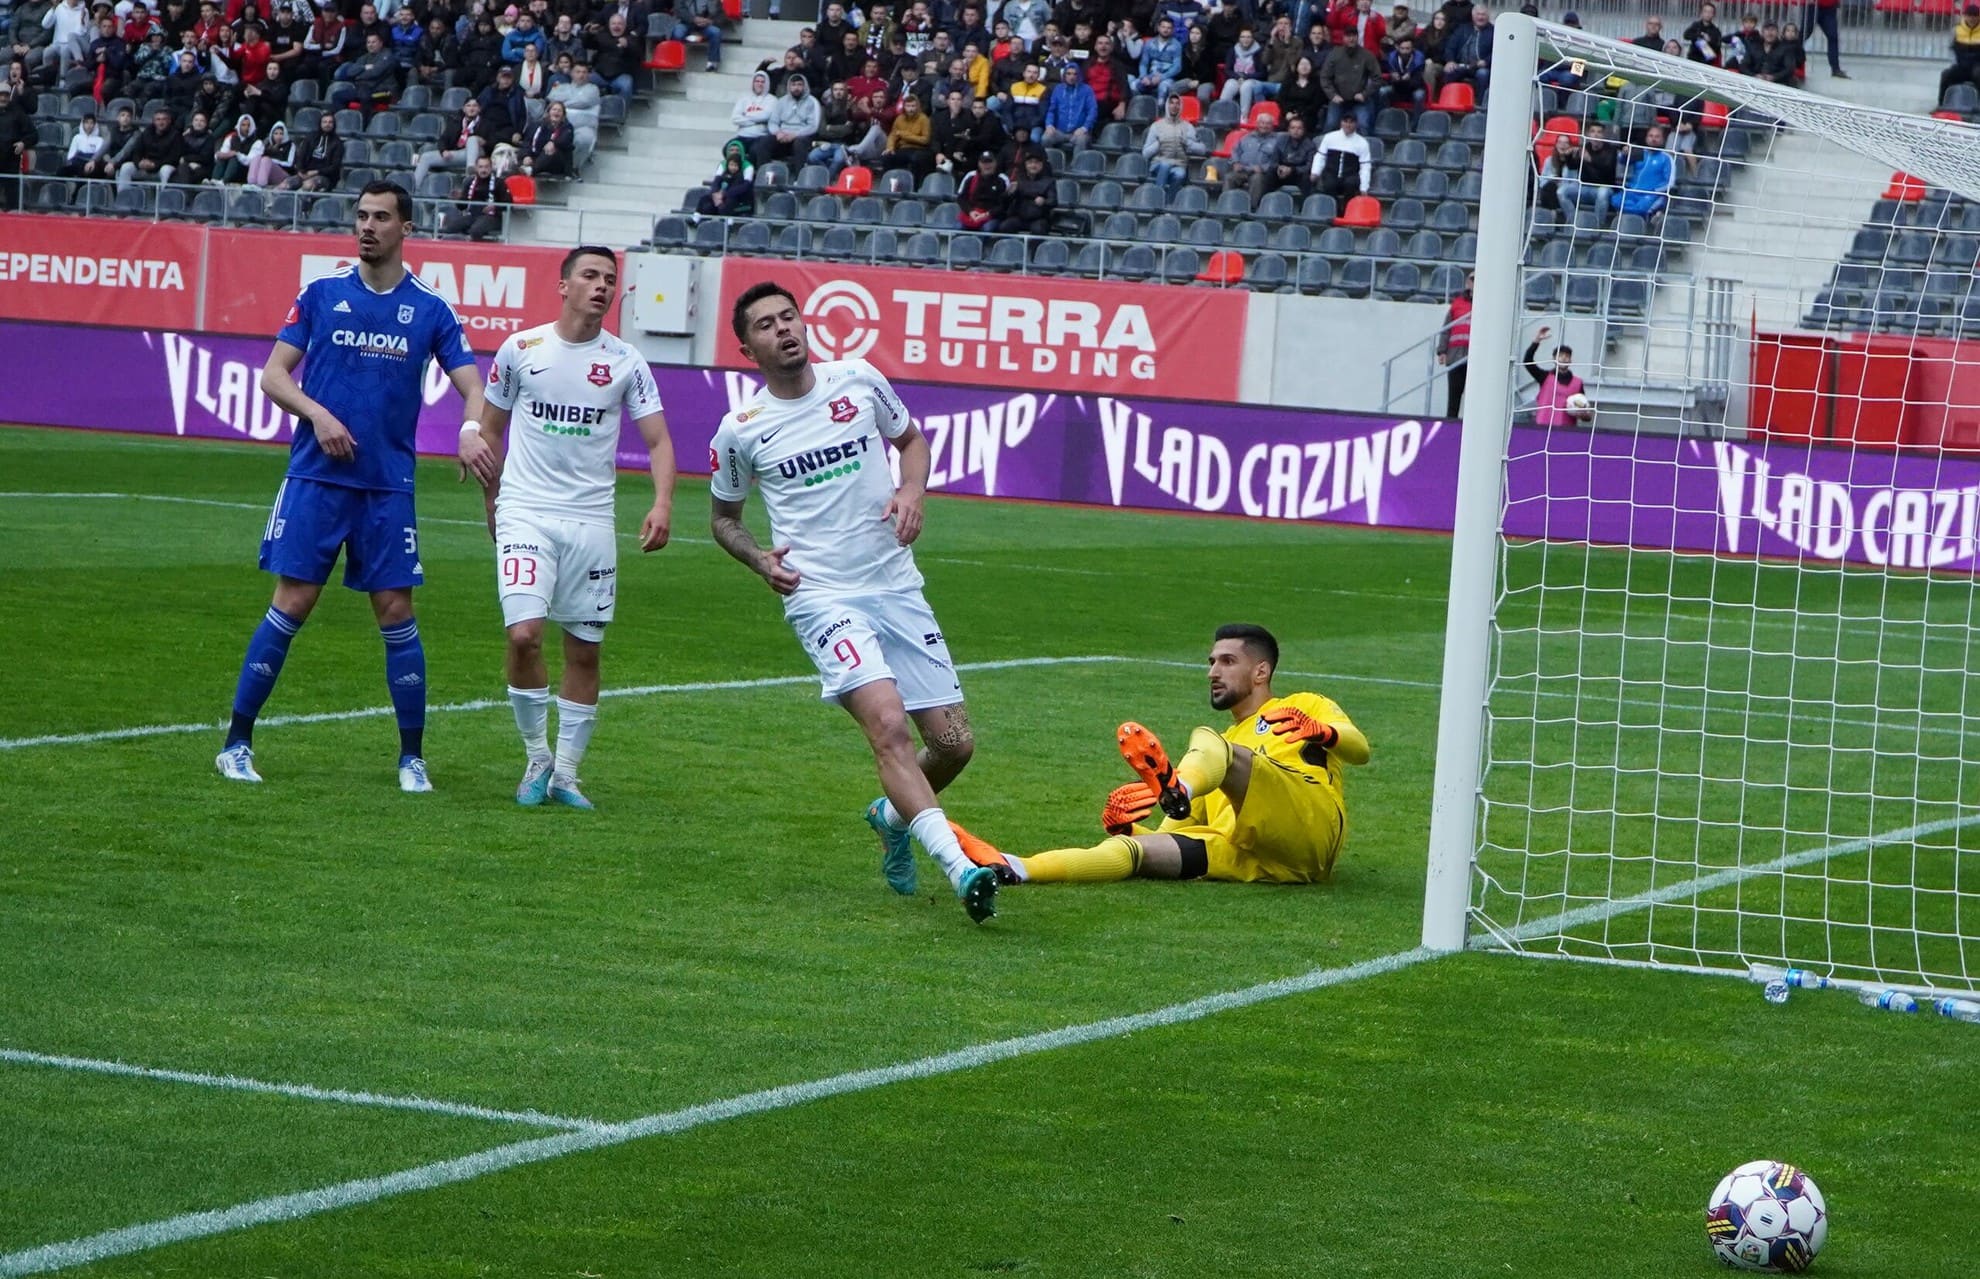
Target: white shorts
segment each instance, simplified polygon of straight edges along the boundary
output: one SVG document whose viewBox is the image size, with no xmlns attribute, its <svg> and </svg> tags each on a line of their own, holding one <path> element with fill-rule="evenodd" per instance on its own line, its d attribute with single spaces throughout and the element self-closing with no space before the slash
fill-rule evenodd
<svg viewBox="0 0 1980 1279">
<path fill-rule="evenodd" d="M 593 523 L 518 512 L 498 513 L 495 538 L 497 579 L 505 626 L 548 617 L 573 636 L 594 643 L 601 641 L 605 626 L 613 619 L 616 591 L 616 540 L 613 528 Z"/>
<path fill-rule="evenodd" d="M 889 678 L 896 683 L 906 709 L 914 711 L 962 703 L 963 698 L 958 675 L 938 622 L 919 590 L 860 596 L 791 600 L 785 614 L 821 674 L 821 700 L 836 702 L 853 689 Z"/>
</svg>

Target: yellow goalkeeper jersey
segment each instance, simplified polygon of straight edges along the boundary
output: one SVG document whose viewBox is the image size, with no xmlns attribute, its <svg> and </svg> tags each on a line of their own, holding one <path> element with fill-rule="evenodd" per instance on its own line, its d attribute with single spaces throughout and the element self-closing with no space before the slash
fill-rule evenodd
<svg viewBox="0 0 1980 1279">
<path fill-rule="evenodd" d="M 1233 723 L 1223 734 L 1227 741 L 1243 746 L 1280 764 L 1307 773 L 1322 781 L 1339 798 L 1343 796 L 1342 765 L 1327 749 L 1310 742 L 1297 742 L 1275 734 L 1263 715 L 1267 712 L 1284 707 L 1297 709 L 1318 720 L 1340 726 L 1352 723 L 1338 705 L 1328 698 L 1309 692 L 1297 692 L 1265 702 L 1251 717 Z"/>
</svg>

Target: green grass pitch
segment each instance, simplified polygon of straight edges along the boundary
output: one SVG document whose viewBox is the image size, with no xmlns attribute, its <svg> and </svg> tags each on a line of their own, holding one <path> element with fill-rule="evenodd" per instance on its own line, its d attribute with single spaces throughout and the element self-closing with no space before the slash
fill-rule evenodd
<svg viewBox="0 0 1980 1279">
<path fill-rule="evenodd" d="M 399 795 L 389 717 L 266 725 L 256 740 L 266 787 L 227 788 L 212 773 L 216 728 L 16 747 L 18 739 L 219 722 L 268 585 L 252 562 L 282 458 L 266 449 L 14 430 L 0 433 L 0 622 L 13 642 L 0 712 L 0 1048 L 613 1123 L 1105 1019 L 1410 951 L 1419 925 L 1448 548 L 1436 537 L 933 499 L 919 557 L 959 662 L 1121 657 L 975 670 L 965 676 L 980 753 L 946 801 L 955 816 L 1015 849 L 1090 839 L 1104 792 L 1124 779 L 1111 728 L 1131 715 L 1172 736 L 1209 717 L 1198 667 L 1217 622 L 1261 620 L 1286 641 L 1281 686 L 1331 694 L 1369 731 L 1376 759 L 1350 777 L 1352 836 L 1335 884 L 1303 889 L 1149 883 L 1007 890 L 997 920 L 974 928 L 930 869 L 912 900 L 886 891 L 860 811 L 876 787 L 855 729 L 802 682 L 684 691 L 808 673 L 770 593 L 703 539 L 706 487 L 682 483 L 674 546 L 651 558 L 624 552 L 619 615 L 604 649 L 607 688 L 657 690 L 605 701 L 586 769 L 596 815 L 513 807 L 520 754 L 506 707 L 436 712 L 427 732 L 436 795 Z M 1804 993 L 1776 1009 L 1743 982 L 1471 954 L 1437 959 L 1208 1017 L 792 1104 L 335 1210 L 130 1252 L 74 1271 L 99 1276 L 1178 1276 L 1680 1276 L 1716 1273 L 1701 1235 L 1703 1201 L 1724 1170 L 1756 1156 L 1800 1162 L 1828 1194 L 1834 1228 L 1817 1272 L 1841 1277 L 1970 1275 L 1980 1145 L 1970 1115 L 1980 1027 L 1870 1013 L 1843 994 Z M 93 1073 L 0 1056 L 0 1275 L 35 1247 L 414 1169 L 548 1136 L 553 1127 Z M 436 706 L 501 697 L 499 615 L 477 498 L 438 463 L 422 467 L 423 628 Z M 270 717 L 383 706 L 381 646 L 362 600 L 332 589 L 295 646 Z M 1635 728 L 1539 747 L 1588 786 Z M 1627 556 L 1536 566 L 1551 608 L 1571 577 L 1630 582 Z M 1656 695 L 1633 644 L 1617 644 L 1617 703 Z M 1586 688 L 1606 656 L 1533 649 L 1534 678 L 1574 668 Z M 1535 843 L 1564 845 L 1581 877 L 1596 845 L 1537 816 Z M 1889 776 L 1940 802 L 1959 779 Z M 625 479 L 620 523 L 631 528 L 645 481 Z M 1638 601 L 1629 634 L 1665 634 Z"/>
</svg>

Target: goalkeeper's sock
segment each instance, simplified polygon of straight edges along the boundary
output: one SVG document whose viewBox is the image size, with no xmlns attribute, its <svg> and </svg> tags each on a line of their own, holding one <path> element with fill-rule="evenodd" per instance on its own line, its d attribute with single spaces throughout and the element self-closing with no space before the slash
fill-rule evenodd
<svg viewBox="0 0 1980 1279">
<path fill-rule="evenodd" d="M 1052 850 L 1021 859 L 1026 881 L 1037 883 L 1071 882 L 1076 883 L 1113 882 L 1131 877 L 1139 867 L 1142 857 L 1142 847 L 1136 839 L 1126 836 L 1113 836 L 1090 848 Z"/>
<path fill-rule="evenodd" d="M 225 745 L 230 747 L 240 744 L 251 744 L 254 723 L 277 680 L 293 640 L 302 625 L 302 619 L 292 617 L 271 604 L 254 633 L 244 656 L 232 709 L 233 714 Z"/>
<path fill-rule="evenodd" d="M 1232 757 L 1232 746 L 1222 735 L 1207 727 L 1199 726 L 1192 730 L 1188 748 L 1175 765 L 1176 778 L 1193 799 L 1205 795 L 1221 786 L 1229 768 Z"/>
<path fill-rule="evenodd" d="M 882 822 L 895 832 L 907 831 L 911 828 L 908 820 L 902 817 L 890 799 L 883 796 L 879 801 L 878 814 Z"/>
<path fill-rule="evenodd" d="M 942 810 L 938 806 L 921 810 L 907 825 L 910 833 L 937 862 L 953 886 L 973 865 L 964 853 Z"/>
</svg>

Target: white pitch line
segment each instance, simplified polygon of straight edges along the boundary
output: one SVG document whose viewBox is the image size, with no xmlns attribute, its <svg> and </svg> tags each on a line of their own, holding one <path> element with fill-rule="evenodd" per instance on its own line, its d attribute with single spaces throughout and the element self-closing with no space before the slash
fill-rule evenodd
<svg viewBox="0 0 1980 1279">
<path fill-rule="evenodd" d="M 391 1095 L 260 1080 L 245 1077 L 144 1067 L 123 1062 L 0 1048 L 0 1062 L 100 1074 L 180 1083 L 232 1091 L 278 1095 L 292 1099 L 424 1112 L 433 1114 L 531 1126 L 585 1131 L 607 1127 L 600 1121 L 551 1115 L 533 1110 L 511 1111 L 412 1096 Z"/>
<path fill-rule="evenodd" d="M 1396 972 L 1438 958 L 1440 953 L 1417 947 L 1340 968 L 1323 969 L 1139 1013 L 981 1045 L 892 1065 L 772 1088 L 592 1129 L 521 1141 L 372 1178 L 362 1178 L 218 1209 L 191 1213 L 0 1255 L 0 1279 L 38 1274 L 265 1224 L 273 1224 L 470 1180 L 507 1169 L 825 1099 L 1188 1022 L 1268 1001 Z M 1648 893 L 1597 905 L 1525 926 L 1537 936 L 1558 925 L 1575 926 L 1722 887 L 1743 879 L 1979 821 L 1975 815 L 1915 826 L 1803 851 L 1762 865 L 1716 872 Z"/>
<path fill-rule="evenodd" d="M 225 719 L 193 723 L 157 724 L 70 734 L 51 734 L 19 738 L 0 738 L 0 752 L 46 746 L 63 746 L 219 731 L 226 727 Z M 750 679 L 656 684 L 601 689 L 600 699 L 763 689 L 815 683 L 816 675 L 793 675 Z M 1111 655 L 1016 658 L 957 664 L 957 671 L 974 672 L 1080 664 L 1119 663 L 1135 660 Z M 391 707 L 372 707 L 347 710 L 272 716 L 257 720 L 257 727 L 281 727 L 387 717 L 394 713 Z M 469 700 L 428 707 L 428 714 L 471 712 L 510 707 L 506 698 Z"/>
<path fill-rule="evenodd" d="M 193 1213 L 0 1255 L 0 1277 L 34 1275 L 260 1225 L 282 1222 L 474 1179 L 496 1172 L 655 1136 L 685 1132 L 706 1125 L 909 1081 L 950 1074 L 1034 1054 L 1188 1022 L 1267 1001 L 1391 973 L 1435 958 L 1437 953 L 1417 947 L 1341 968 L 1323 969 L 1139 1013 L 984 1044 L 886 1066 L 757 1091 L 603 1127 L 526 1140 L 377 1177 L 357 1179 L 214 1210 Z"/>
</svg>

